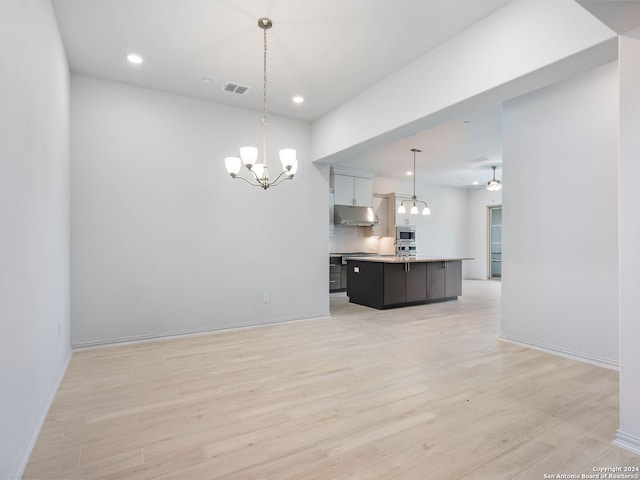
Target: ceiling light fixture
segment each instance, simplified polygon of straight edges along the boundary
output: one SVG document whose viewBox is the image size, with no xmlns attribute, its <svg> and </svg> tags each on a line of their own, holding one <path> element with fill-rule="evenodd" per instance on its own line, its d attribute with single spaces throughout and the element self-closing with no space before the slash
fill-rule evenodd
<svg viewBox="0 0 640 480">
<path fill-rule="evenodd" d="M 413 176 L 413 195 L 410 200 L 405 200 L 401 201 L 400 205 L 397 211 L 398 214 L 406 214 L 405 202 L 407 205 L 411 205 L 409 214 L 418 214 L 419 210 L 417 204 L 420 203 L 424 205 L 422 211 L 422 215 L 430 215 L 430 210 L 426 202 L 418 200 L 415 193 L 416 175 L 415 173 Z M 416 172 L 416 153 L 422 151 L 416 148 L 412 148 L 411 150 L 413 153 L 413 171 Z"/>
<path fill-rule="evenodd" d="M 299 104 L 304 102 L 304 98 L 303 97 L 298 95 L 299 96 L 294 96 L 292 99 L 293 102 Z"/>
<path fill-rule="evenodd" d="M 256 163 L 258 155 L 258 151 L 257 147 L 247 146 L 240 148 L 240 158 L 236 157 L 229 157 L 225 158 L 225 165 L 228 172 L 234 179 L 239 178 L 254 186 L 259 186 L 265 190 L 272 186 L 276 186 L 284 180 L 293 178 L 297 170 L 296 150 L 291 148 L 280 150 L 279 155 L 283 170 L 272 182 L 267 171 L 266 139 L 267 113 L 266 105 L 267 77 L 267 30 L 271 28 L 273 24 L 269 18 L 259 18 L 258 25 L 263 31 L 264 46 L 263 67 L 263 105 L 262 128 L 262 163 Z M 252 175 L 249 180 L 239 174 L 242 164 L 246 165 L 245 166 Z"/>
<path fill-rule="evenodd" d="M 493 179 L 488 182 L 487 181 L 487 185 L 486 189 L 490 191 L 497 191 L 501 189 L 502 185 L 500 181 L 496 180 L 495 175 L 497 166 L 492 166 L 493 172 Z"/>
<path fill-rule="evenodd" d="M 131 63 L 135 64 L 139 64 L 143 63 L 143 59 L 140 55 L 133 53 L 129 53 L 128 55 L 127 53 L 126 59 Z"/>
</svg>

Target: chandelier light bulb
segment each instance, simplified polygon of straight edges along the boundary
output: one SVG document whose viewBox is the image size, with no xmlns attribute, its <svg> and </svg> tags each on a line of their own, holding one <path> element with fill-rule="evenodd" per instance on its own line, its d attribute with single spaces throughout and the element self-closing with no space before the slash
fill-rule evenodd
<svg viewBox="0 0 640 480">
<path fill-rule="evenodd" d="M 294 163 L 297 167 L 296 153 L 296 149 L 287 148 L 280 150 L 279 155 L 282 166 L 284 170 L 289 171 L 293 169 Z"/>
<path fill-rule="evenodd" d="M 264 164 L 260 164 L 262 163 L 258 164 L 254 164 L 253 166 L 253 170 L 256 175 L 258 178 L 262 177 L 262 175 L 264 171 Z"/>
<path fill-rule="evenodd" d="M 241 166 L 241 159 L 237 157 L 229 157 L 225 158 L 225 165 L 228 172 L 232 177 L 234 177 L 240 172 Z"/>
<path fill-rule="evenodd" d="M 415 205 L 413 205 L 410 210 L 410 214 L 414 215 L 419 213 L 419 210 L 417 206 Z"/>
<path fill-rule="evenodd" d="M 246 146 L 239 149 L 241 158 L 243 163 L 248 167 L 249 167 L 255 164 L 257 159 L 258 154 L 258 150 L 256 147 Z"/>
<path fill-rule="evenodd" d="M 400 214 L 406 214 L 406 209 L 404 205 L 404 204 L 400 203 L 402 204 L 398 207 L 397 213 Z"/>
<path fill-rule="evenodd" d="M 425 205 L 425 206 L 422 211 L 422 215 L 424 215 L 426 216 L 431 214 L 429 207 Z"/>
</svg>

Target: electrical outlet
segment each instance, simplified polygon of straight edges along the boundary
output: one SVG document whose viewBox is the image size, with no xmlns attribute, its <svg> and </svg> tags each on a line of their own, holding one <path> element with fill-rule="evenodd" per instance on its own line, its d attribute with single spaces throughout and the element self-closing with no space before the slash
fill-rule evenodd
<svg viewBox="0 0 640 480">
<path fill-rule="evenodd" d="M 270 297 L 268 293 L 263 293 L 262 300 L 263 303 L 269 303 L 270 301 Z"/>
</svg>

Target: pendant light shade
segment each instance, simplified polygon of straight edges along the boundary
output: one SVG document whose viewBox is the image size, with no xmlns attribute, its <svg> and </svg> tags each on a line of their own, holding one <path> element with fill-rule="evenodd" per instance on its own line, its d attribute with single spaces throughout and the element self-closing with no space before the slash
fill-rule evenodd
<svg viewBox="0 0 640 480">
<path fill-rule="evenodd" d="M 255 165 L 257 160 L 258 150 L 256 147 L 249 146 L 245 146 L 240 148 L 239 150 L 242 161 L 245 166 L 250 169 L 254 165 Z"/>
<path fill-rule="evenodd" d="M 292 178 L 295 174 L 297 170 L 298 163 L 296 157 L 296 149 L 287 148 L 287 149 L 280 150 L 279 155 L 280 159 L 284 172 L 287 177 Z"/>
<path fill-rule="evenodd" d="M 229 157 L 225 158 L 225 165 L 227 169 L 227 170 L 232 176 L 237 175 L 240 171 L 242 164 L 242 162 L 240 158 L 236 157 Z"/>
<path fill-rule="evenodd" d="M 409 214 L 416 215 L 420 213 L 418 206 L 418 204 L 423 204 L 422 215 L 430 215 L 431 213 L 429 208 L 426 202 L 418 200 L 416 196 L 415 190 L 416 180 L 416 153 L 422 151 L 416 148 L 412 148 L 411 150 L 413 153 L 413 173 L 414 171 L 413 180 L 413 196 L 408 200 L 403 200 L 400 204 L 397 211 L 398 214 L 406 214 L 406 208 L 405 204 L 410 205 L 410 209 Z"/>
</svg>

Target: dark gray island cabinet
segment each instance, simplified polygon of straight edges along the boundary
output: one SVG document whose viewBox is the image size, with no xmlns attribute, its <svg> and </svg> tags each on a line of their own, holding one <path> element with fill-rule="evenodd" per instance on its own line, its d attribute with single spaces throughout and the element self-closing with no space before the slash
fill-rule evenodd
<svg viewBox="0 0 640 480">
<path fill-rule="evenodd" d="M 350 302 L 375 308 L 382 309 L 454 299 L 462 294 L 462 261 L 469 258 L 400 257 L 390 256 L 351 258 L 347 262 L 347 292 Z"/>
</svg>

